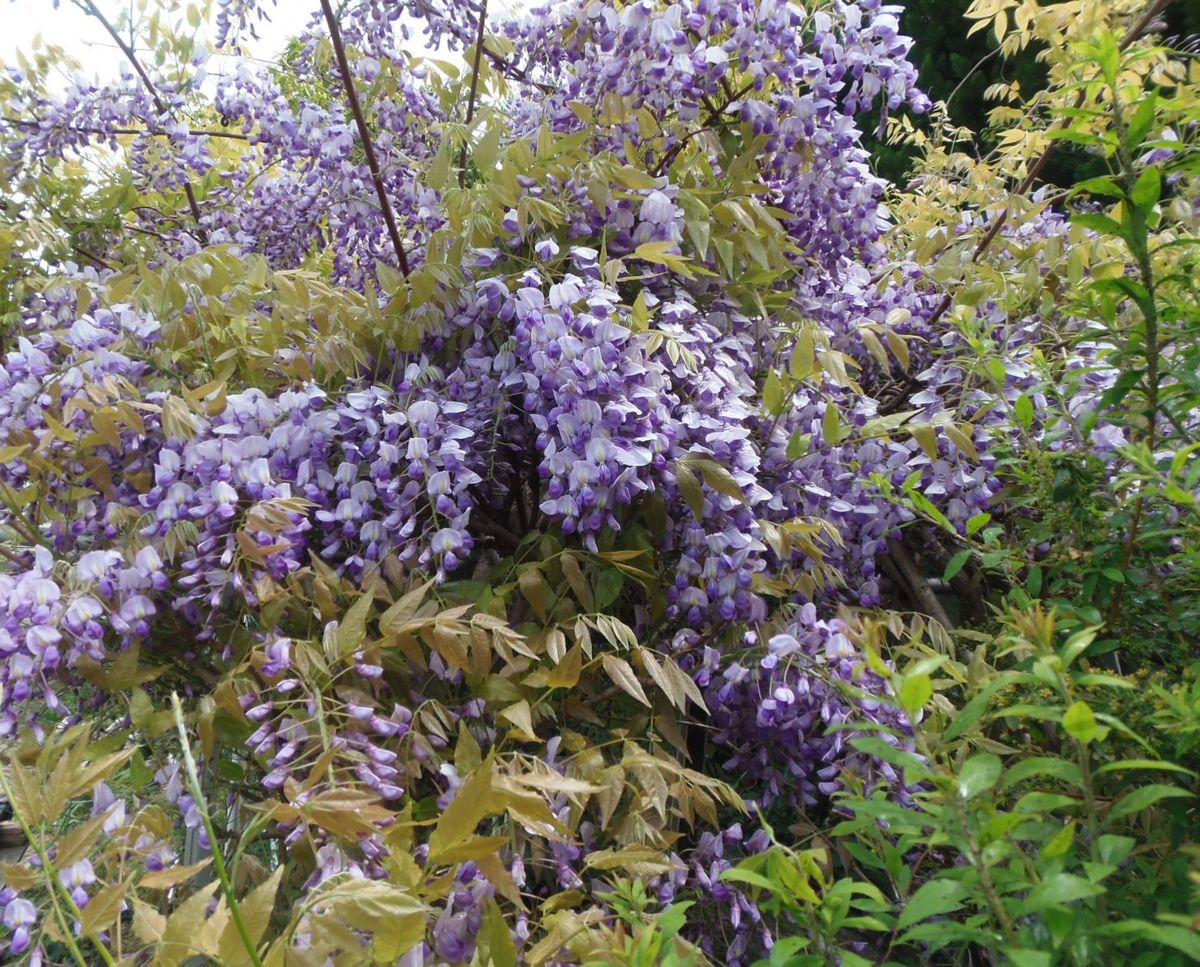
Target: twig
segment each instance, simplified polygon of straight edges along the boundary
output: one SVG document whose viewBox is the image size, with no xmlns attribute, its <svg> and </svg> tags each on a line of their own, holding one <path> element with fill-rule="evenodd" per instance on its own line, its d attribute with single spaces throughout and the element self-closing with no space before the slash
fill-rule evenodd
<svg viewBox="0 0 1200 967">
<path fill-rule="evenodd" d="M 544 93 L 552 93 L 555 89 L 552 85 L 542 82 L 535 81 L 529 78 L 527 70 L 518 67 L 498 53 L 488 48 L 485 43 L 482 48 L 482 54 L 488 58 L 505 76 L 523 83 L 527 83 Z"/>
<path fill-rule="evenodd" d="M 1147 28 L 1173 0 L 1156 0 L 1149 10 L 1134 24 L 1119 43 L 1119 49 L 1123 51 L 1136 41 Z M 1018 196 L 1025 195 L 1037 180 L 1055 152 L 1058 142 L 1052 139 L 1031 167 L 1015 192 Z M 999 214 L 977 245 L 969 262 L 976 263 L 1007 222 L 1009 209 L 1005 208 Z M 947 292 L 929 319 L 929 325 L 934 324 L 949 308 L 953 300 L 951 294 Z M 1074 107 L 1077 109 L 1083 105 L 1086 95 L 1082 90 L 1077 97 Z"/>
<path fill-rule="evenodd" d="M 480 513 L 476 512 L 471 523 L 487 534 L 503 541 L 514 551 L 520 544 L 521 538 L 508 528 L 501 524 L 488 518 Z"/>
<path fill-rule="evenodd" d="M 116 271 L 112 265 L 100 256 L 85 249 L 79 246 L 74 246 L 73 251 L 82 256 L 95 267 L 109 270 Z"/>
<path fill-rule="evenodd" d="M 17 566 L 22 568 L 26 567 L 26 563 L 18 553 L 13 551 L 0 543 L 0 556 Z"/>
<path fill-rule="evenodd" d="M 181 703 L 176 693 L 172 693 L 171 700 L 175 726 L 180 740 L 185 770 L 189 786 L 206 831 L 213 845 L 212 854 L 214 870 L 221 884 L 233 919 L 244 948 L 254 967 L 262 967 L 262 962 L 255 943 L 251 937 L 231 880 L 228 874 L 215 830 L 198 776 L 186 730 Z"/>
<path fill-rule="evenodd" d="M 138 136 L 145 135 L 160 137 L 172 137 L 166 132 L 153 130 L 149 128 L 106 128 L 71 125 L 66 125 L 63 129 L 73 132 L 107 136 L 117 135 L 121 136 L 130 135 Z M 188 134 L 192 136 L 201 136 L 230 139 L 248 142 L 251 138 L 245 134 L 222 130 L 189 128 Z M 44 122 L 37 118 L 24 119 L 5 116 L 0 117 L 0 121 L 15 126 L 40 129 Z"/>
<path fill-rule="evenodd" d="M 473 66 L 466 119 L 466 127 L 469 131 L 473 118 L 477 95 L 481 60 L 483 51 L 487 6 L 487 0 L 483 0 L 480 9 Z M 467 165 L 467 145 L 464 140 L 460 158 L 459 179 L 459 187 L 464 188 Z"/>
<path fill-rule="evenodd" d="M 376 155 L 372 138 L 360 102 L 336 17 L 329 0 L 321 0 L 321 5 L 331 38 L 350 108 L 355 120 L 359 135 L 380 203 L 383 215 L 401 272 L 406 278 L 410 273 L 409 264 Z"/>
</svg>

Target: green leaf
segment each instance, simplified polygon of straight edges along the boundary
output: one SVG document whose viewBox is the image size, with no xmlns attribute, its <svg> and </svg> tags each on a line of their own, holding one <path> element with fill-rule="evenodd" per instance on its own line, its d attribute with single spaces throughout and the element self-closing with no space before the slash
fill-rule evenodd
<svg viewBox="0 0 1200 967">
<path fill-rule="evenodd" d="M 746 503 L 746 498 L 741 487 L 728 469 L 711 458 L 688 454 L 681 460 L 691 467 L 699 471 L 705 483 L 712 489 L 723 495 L 727 496 L 742 503 Z"/>
<path fill-rule="evenodd" d="M 689 260 L 683 256 L 670 250 L 677 246 L 672 242 L 657 241 L 644 243 L 638 246 L 631 257 L 653 263 L 666 265 L 672 269 L 687 274 L 687 265 Z"/>
<path fill-rule="evenodd" d="M 680 491 L 696 518 L 702 518 L 704 509 L 704 496 L 699 480 L 687 465 L 681 461 L 676 466 L 676 482 Z"/>
<path fill-rule="evenodd" d="M 554 596 L 544 576 L 538 567 L 530 567 L 521 573 L 518 578 L 518 585 L 523 595 L 541 621 L 546 621 Z"/>
<path fill-rule="evenodd" d="M 809 327 L 805 327 L 801 332 L 798 340 L 792 351 L 789 362 L 789 372 L 793 379 L 802 380 L 810 376 L 816 367 L 815 342 L 813 330 Z"/>
<path fill-rule="evenodd" d="M 978 451 L 972 438 L 974 428 L 968 424 L 963 424 L 962 427 L 952 423 L 947 423 L 943 429 L 947 437 L 955 446 L 961 452 L 971 460 L 977 462 L 979 458 Z"/>
<path fill-rule="evenodd" d="M 970 548 L 961 550 L 954 555 L 947 565 L 942 580 L 949 581 L 962 571 L 963 568 L 972 556 L 973 552 Z"/>
<path fill-rule="evenodd" d="M 617 181 L 629 188 L 636 190 L 647 190 L 659 187 L 659 180 L 642 170 L 628 165 L 624 165 L 614 169 L 613 174 Z M 645 243 L 649 245 L 672 244 L 670 243 Z M 645 257 L 638 255 L 635 251 L 635 256 L 639 258 Z"/>
<path fill-rule="evenodd" d="M 838 407 L 833 401 L 827 401 L 822 420 L 822 435 L 827 445 L 837 445 L 849 432 L 842 422 Z"/>
<path fill-rule="evenodd" d="M 516 726 L 519 735 L 524 736 L 527 741 L 537 741 L 537 736 L 532 721 L 532 710 L 527 700 L 522 699 L 500 710 L 499 715 Z"/>
<path fill-rule="evenodd" d="M 1195 961 L 1200 961 L 1200 934 L 1187 928 L 1135 919 L 1126 919 L 1096 926 L 1093 931 L 1097 937 L 1137 938 L 1148 943 L 1171 947 L 1180 951 Z M 1141 963 L 1156 963 L 1161 962 L 1156 959 L 1147 961 L 1137 961 Z"/>
<path fill-rule="evenodd" d="M 811 434 L 802 433 L 799 428 L 790 435 L 787 445 L 786 456 L 789 460 L 796 460 L 805 455 L 808 451 L 811 445 Z"/>
<path fill-rule="evenodd" d="M 1107 763 L 1096 770 L 1096 775 L 1128 770 L 1161 770 L 1174 772 L 1195 777 L 1195 772 L 1181 765 L 1164 760 L 1146 759 L 1126 759 Z"/>
<path fill-rule="evenodd" d="M 1171 947 L 1184 953 L 1194 961 L 1200 961 L 1200 935 L 1193 930 L 1182 927 L 1164 924 L 1150 924 L 1151 929 L 1147 933 L 1147 937 L 1165 946 Z"/>
<path fill-rule="evenodd" d="M 776 416 L 782 413 L 786 402 L 786 397 L 783 385 L 776 372 L 772 369 L 767 375 L 763 388 L 763 402 L 767 410 L 771 415 Z"/>
<path fill-rule="evenodd" d="M 1126 142 L 1131 151 L 1138 151 L 1146 137 L 1154 126 L 1157 110 L 1158 95 L 1156 90 L 1152 89 L 1139 100 L 1126 132 Z"/>
<path fill-rule="evenodd" d="M 1097 845 L 1100 859 L 1103 863 L 1115 865 L 1119 865 L 1129 854 L 1137 844 L 1137 840 L 1133 837 L 1111 834 L 1105 834 L 1097 838 Z"/>
<path fill-rule="evenodd" d="M 651 708 L 651 704 L 633 670 L 629 663 L 622 659 L 610 654 L 604 654 L 600 659 L 606 673 L 613 682 L 643 705 Z"/>
<path fill-rule="evenodd" d="M 268 879 L 253 889 L 251 893 L 240 901 L 239 906 L 251 943 L 257 945 L 262 939 L 268 926 L 274 907 L 276 896 L 286 866 L 280 864 Z M 243 940 L 232 919 L 223 932 L 220 941 L 221 963 L 230 965 L 251 964 Z"/>
<path fill-rule="evenodd" d="M 1112 33 L 1106 32 L 1100 36 L 1095 45 L 1096 56 L 1102 75 L 1111 89 L 1116 87 L 1120 63 L 1120 50 Z"/>
<path fill-rule="evenodd" d="M 1064 728 L 1071 737 L 1084 745 L 1096 740 L 1103 740 L 1110 731 L 1107 727 L 1099 725 L 1091 708 L 1086 702 L 1078 701 L 1067 708 L 1063 716 L 1062 723 Z"/>
<path fill-rule="evenodd" d="M 1075 821 L 1071 821 L 1066 824 L 1046 842 L 1041 851 L 1040 859 L 1049 859 L 1065 854 L 1074 843 L 1077 827 Z"/>
<path fill-rule="evenodd" d="M 398 629 L 415 616 L 429 589 L 433 584 L 433 580 L 428 580 L 417 585 L 407 592 L 393 604 L 380 616 L 379 623 L 381 632 L 385 635 L 390 635 L 396 633 Z"/>
<path fill-rule="evenodd" d="M 964 899 L 969 895 L 970 889 L 960 881 L 939 878 L 930 881 L 921 886 L 912 896 L 900 914 L 897 923 L 897 929 L 902 929 L 929 918 L 951 912 L 960 908 Z"/>
<path fill-rule="evenodd" d="M 919 712 L 931 698 L 933 691 L 930 676 L 925 674 L 906 675 L 901 685 L 899 693 L 899 700 L 902 707 L 911 714 Z"/>
<path fill-rule="evenodd" d="M 739 866 L 723 871 L 720 875 L 721 880 L 727 882 L 737 882 L 758 887 L 767 891 L 776 892 L 780 891 L 782 885 L 756 872 Z"/>
<path fill-rule="evenodd" d="M 968 536 L 973 536 L 977 533 L 991 521 L 992 515 L 986 512 L 982 512 L 972 516 L 967 521 L 966 527 Z"/>
<path fill-rule="evenodd" d="M 366 932 L 372 939 L 372 956 L 375 963 L 394 963 L 400 956 L 419 942 L 425 934 L 427 908 L 417 899 L 401 888 L 382 881 L 360 880 L 343 880 L 321 898 L 321 902 L 328 905 L 354 929 Z"/>
<path fill-rule="evenodd" d="M 1084 192 L 1094 194 L 1101 194 L 1116 198 L 1125 198 L 1125 191 L 1109 176 L 1099 176 L 1092 178 L 1086 179 L 1075 184 L 1073 188 L 1073 192 Z"/>
<path fill-rule="evenodd" d="M 1072 222 L 1081 226 L 1092 230 L 1102 235 L 1124 238 L 1126 233 L 1122 225 L 1110 217 L 1097 213 L 1080 213 L 1072 216 Z"/>
<path fill-rule="evenodd" d="M 966 703 L 946 729 L 943 737 L 944 741 L 952 741 L 963 734 L 975 724 L 987 711 L 992 697 L 996 692 L 1010 682 L 1010 676 L 1005 674 L 988 682 L 975 697 Z"/>
<path fill-rule="evenodd" d="M 618 599 L 625 582 L 625 576 L 617 567 L 607 567 L 600 574 L 596 582 L 595 597 L 595 610 L 602 611 Z"/>
<path fill-rule="evenodd" d="M 1153 165 L 1146 168 L 1138 178 L 1131 191 L 1130 196 L 1133 203 L 1138 209 L 1144 212 L 1150 211 L 1157 203 L 1161 195 L 1162 183 L 1162 172 L 1158 166 Z"/>
<path fill-rule="evenodd" d="M 930 459 L 938 459 L 938 449 L 936 428 L 930 423 L 908 423 L 910 433 Z"/>
<path fill-rule="evenodd" d="M 1031 791 L 1022 796 L 1013 806 L 1014 812 L 1026 814 L 1045 814 L 1064 809 L 1071 809 L 1077 807 L 1079 803 L 1078 799 L 1073 797 L 1056 793 L 1043 791 Z"/>
<path fill-rule="evenodd" d="M 647 290 L 643 289 L 638 292 L 633 304 L 631 314 L 632 328 L 636 331 L 644 331 L 648 330 L 651 317 L 651 311 L 647 303 Z"/>
<path fill-rule="evenodd" d="M 1025 948 L 1009 947 L 1002 947 L 1001 951 L 1005 954 L 1012 967 L 1051 967 L 1054 961 L 1054 955 L 1050 952 Z"/>
<path fill-rule="evenodd" d="M 966 799 L 970 799 L 982 792 L 989 790 L 996 785 L 1003 771 L 1002 762 L 998 756 L 992 753 L 979 753 L 968 759 L 960 769 L 958 777 L 958 787 L 960 795 Z"/>
<path fill-rule="evenodd" d="M 503 801 L 494 788 L 495 769 L 493 760 L 489 757 L 468 777 L 448 807 L 443 811 L 429 840 L 430 861 L 436 861 L 439 855 L 474 833 L 479 822 L 488 815 L 501 811 L 503 807 Z"/>
<path fill-rule="evenodd" d="M 1143 810 L 1158 802 L 1170 798 L 1192 798 L 1193 794 L 1189 791 L 1178 787 L 1164 784 L 1152 784 L 1137 789 L 1125 796 L 1114 805 L 1109 814 L 1109 819 L 1114 820 Z"/>
<path fill-rule="evenodd" d="M 516 967 L 518 956 L 513 936 L 495 899 L 488 899 L 483 925 L 478 937 L 481 954 L 485 957 L 481 962 L 490 964 L 494 967 Z"/>
<path fill-rule="evenodd" d="M 1031 890 L 1021 907 L 1025 912 L 1032 913 L 1042 911 L 1049 907 L 1066 904 L 1105 893 L 1105 888 L 1076 875 L 1065 873 L 1059 873 L 1048 877 Z"/>
<path fill-rule="evenodd" d="M 1035 410 L 1033 402 L 1027 394 L 1021 394 L 1014 405 L 1014 410 L 1016 418 L 1020 426 L 1025 429 L 1029 429 L 1033 424 L 1035 416 Z"/>
<path fill-rule="evenodd" d="M 1064 668 L 1069 668 L 1073 663 L 1093 642 L 1099 629 L 1095 627 L 1089 627 L 1076 632 L 1070 637 L 1063 647 L 1061 653 Z"/>
</svg>

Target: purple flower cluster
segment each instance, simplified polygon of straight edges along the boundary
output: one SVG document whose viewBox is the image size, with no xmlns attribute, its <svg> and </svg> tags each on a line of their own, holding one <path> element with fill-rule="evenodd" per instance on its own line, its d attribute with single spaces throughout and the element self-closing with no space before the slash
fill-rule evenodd
<svg viewBox="0 0 1200 967">
<path fill-rule="evenodd" d="M 394 390 L 368 385 L 350 388 L 335 400 L 310 384 L 272 398 L 256 390 L 230 396 L 222 413 L 210 420 L 201 420 L 190 440 L 168 440 L 154 465 L 155 485 L 138 499 L 141 508 L 155 520 L 142 531 L 147 538 L 164 538 L 183 520 L 199 532 L 182 565 L 183 609 L 190 619 L 207 626 L 232 593 L 254 601 L 253 581 L 262 573 L 279 582 L 307 562 L 310 547 L 335 567 L 359 577 L 394 553 L 404 565 L 419 566 L 443 576 L 468 556 L 474 541 L 467 529 L 471 507 L 467 491 L 481 479 L 473 469 L 479 457 L 462 445 L 473 433 L 453 420 L 463 407 L 422 399 L 406 404 Z M 230 564 L 247 552 L 251 567 L 245 574 Z"/>
<path fill-rule="evenodd" d="M 12 934 L 1 950 L 12 957 L 17 957 L 27 952 L 32 942 L 32 929 L 38 921 L 38 910 L 31 901 L 19 895 L 17 891 L 11 887 L 4 887 L 0 892 L 0 904 L 3 908 L 3 913 L 0 917 L 0 922 Z"/>
<path fill-rule="evenodd" d="M 653 366 L 621 317 L 618 293 L 593 280 L 569 274 L 543 294 L 536 278 L 527 278 L 510 301 L 515 344 L 511 368 L 500 381 L 502 389 L 519 395 L 520 404 L 536 432 L 535 445 L 541 458 L 537 471 L 546 484 L 542 512 L 559 523 L 565 535 L 579 534 L 587 547 L 596 550 L 595 536 L 604 529 L 620 531 L 617 511 L 652 486 L 653 472 L 662 470 L 672 440 L 663 398 L 666 387 L 660 367 Z"/>
<path fill-rule="evenodd" d="M 330 250 L 338 280 L 360 287 L 374 278 L 376 261 L 394 263 L 395 255 L 382 220 L 378 217 L 376 189 L 367 166 L 360 159 L 354 122 L 335 104 L 331 106 L 286 94 L 271 75 L 251 70 L 244 64 L 218 86 L 214 105 L 228 124 L 243 132 L 254 149 L 243 163 L 227 171 L 208 208 L 210 239 L 264 254 L 278 268 L 300 265 L 315 251 Z M 446 119 L 438 103 L 413 72 L 388 68 L 388 80 L 401 90 L 396 99 L 375 104 L 372 123 L 381 129 L 373 142 L 386 176 L 384 185 L 415 255 L 426 237 L 442 223 L 437 194 L 416 181 L 411 163 L 429 160 L 438 145 L 432 127 Z M 368 86 L 381 80 L 383 53 L 357 60 L 355 84 Z M 390 59 L 399 61 L 401 56 L 392 49 Z"/>
<path fill-rule="evenodd" d="M 900 777 L 890 764 L 862 755 L 849 745 L 855 723 L 883 725 L 882 733 L 894 744 L 905 745 L 904 734 L 908 729 L 906 714 L 895 705 L 886 681 L 870 670 L 839 619 L 820 620 L 811 602 L 801 607 L 794 621 L 783 632 L 769 637 L 762 657 L 740 659 L 726 665 L 716 650 L 708 649 L 699 677 L 717 729 L 715 741 L 731 751 L 722 767 L 758 786 L 764 807 L 780 801 L 796 809 L 813 806 L 844 786 L 848 775 L 858 775 L 869 784 L 883 783 L 900 787 Z"/>
<path fill-rule="evenodd" d="M 91 551 L 83 554 L 64 582 L 49 551 L 40 547 L 34 552 L 32 569 L 14 574 L 0 574 L 0 681 L 4 699 L 0 706 L 0 735 L 12 736 L 23 721 L 38 736 L 44 736 L 44 726 L 33 717 L 39 704 L 60 715 L 71 715 L 58 693 L 57 685 L 83 657 L 99 663 L 107 657 L 106 641 L 120 642 L 123 648 L 147 636 L 157 608 L 149 595 L 167 586 L 162 562 L 152 547 L 143 547 L 129 563 L 116 551 Z M 27 717 L 17 714 L 21 706 L 27 706 Z"/>
</svg>

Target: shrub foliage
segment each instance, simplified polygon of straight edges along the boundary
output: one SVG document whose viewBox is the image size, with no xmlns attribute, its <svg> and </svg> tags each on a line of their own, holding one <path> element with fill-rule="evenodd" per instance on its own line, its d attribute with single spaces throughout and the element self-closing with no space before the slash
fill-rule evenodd
<svg viewBox="0 0 1200 967">
<path fill-rule="evenodd" d="M 3 958 L 37 964 L 846 964 L 1176 964 L 1199 958 L 1194 837 L 1200 726 L 1198 534 L 1200 116 L 1195 56 L 1163 45 L 1163 1 L 974 0 L 966 18 L 1007 57 L 1038 58 L 1047 80 L 1036 92 L 998 83 L 988 131 L 963 130 L 923 94 L 893 7 L 842 0 L 565 0 L 501 17 L 485 2 L 324 1 L 276 65 L 243 51 L 273 6 L 253 0 L 158 0 L 111 20 L 102 2 L 75 0 L 123 59 L 115 81 L 84 80 L 55 46 L 25 52 L 0 77 L 0 730 L 3 791 L 24 856 L 0 865 Z M 864 124 L 916 155 L 913 179 L 903 190 L 872 174 Z M 1092 176 L 1063 190 L 1041 180 L 1060 147 L 1087 157 Z"/>
</svg>

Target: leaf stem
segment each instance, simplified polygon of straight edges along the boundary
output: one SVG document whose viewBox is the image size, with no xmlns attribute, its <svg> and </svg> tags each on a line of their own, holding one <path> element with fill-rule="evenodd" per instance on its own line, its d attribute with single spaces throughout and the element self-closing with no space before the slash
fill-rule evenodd
<svg viewBox="0 0 1200 967">
<path fill-rule="evenodd" d="M 66 903 L 71 914 L 77 921 L 82 922 L 82 912 L 57 876 L 55 867 L 40 839 L 36 837 L 20 810 L 16 809 L 16 802 L 3 769 L 0 769 L 0 787 L 9 803 L 13 805 L 13 812 L 28 842 L 39 858 L 49 897 L 65 943 L 79 967 L 88 967 L 88 963 L 75 940 L 73 927 L 67 920 L 59 903 L 60 899 Z M 101 943 L 95 941 L 94 945 L 107 965 L 117 967 L 111 955 Z"/>
<path fill-rule="evenodd" d="M 182 707 L 177 693 L 173 692 L 171 698 L 172 707 L 176 729 L 180 740 L 188 784 L 208 836 L 212 844 L 213 868 L 220 882 L 243 945 L 254 967 L 262 967 L 262 962 L 243 916 L 237 896 L 225 865 L 224 859 L 198 776 L 196 764 L 192 754 L 184 720 Z"/>
</svg>

